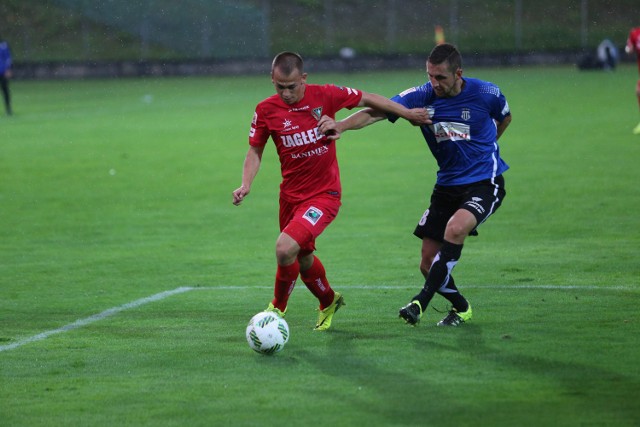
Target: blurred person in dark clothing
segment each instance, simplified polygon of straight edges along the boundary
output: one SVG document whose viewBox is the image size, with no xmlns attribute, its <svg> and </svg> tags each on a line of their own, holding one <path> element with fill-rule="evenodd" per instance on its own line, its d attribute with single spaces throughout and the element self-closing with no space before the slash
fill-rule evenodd
<svg viewBox="0 0 640 427">
<path fill-rule="evenodd" d="M 10 49 L 8 43 L 0 35 L 0 88 L 1 88 L 4 100 L 6 113 L 8 115 L 12 115 L 11 100 L 9 86 L 9 80 L 12 76 L 12 59 Z"/>
</svg>

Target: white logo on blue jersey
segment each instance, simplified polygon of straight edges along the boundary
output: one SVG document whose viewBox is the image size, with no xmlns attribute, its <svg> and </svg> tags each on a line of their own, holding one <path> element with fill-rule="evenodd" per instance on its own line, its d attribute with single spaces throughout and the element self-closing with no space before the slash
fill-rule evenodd
<svg viewBox="0 0 640 427">
<path fill-rule="evenodd" d="M 471 138 L 470 131 L 470 127 L 468 124 L 452 122 L 438 122 L 431 125 L 431 127 L 437 142 L 440 143 L 444 141 L 469 141 Z"/>
<path fill-rule="evenodd" d="M 417 89 L 416 87 L 412 87 L 412 88 L 407 89 L 398 95 L 401 97 L 404 97 L 409 94 L 417 91 Z"/>
<path fill-rule="evenodd" d="M 510 113 L 510 109 L 507 101 L 505 99 L 505 103 L 503 108 L 501 112 L 502 115 L 505 116 Z"/>
</svg>

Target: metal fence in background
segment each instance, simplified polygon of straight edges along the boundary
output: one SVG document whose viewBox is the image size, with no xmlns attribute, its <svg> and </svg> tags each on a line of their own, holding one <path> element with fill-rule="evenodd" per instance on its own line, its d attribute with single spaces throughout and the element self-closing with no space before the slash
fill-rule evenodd
<svg viewBox="0 0 640 427">
<path fill-rule="evenodd" d="M 46 54 L 48 59 L 71 60 L 133 60 L 266 58 L 281 50 L 297 50 L 307 56 L 336 56 L 342 47 L 348 47 L 360 55 L 426 54 L 433 46 L 436 26 L 443 29 L 446 40 L 457 44 L 467 53 L 499 53 L 558 52 L 593 48 L 606 37 L 621 47 L 630 27 L 640 25 L 640 1 L 634 0 L 412 0 L 90 0 L 29 0 L 34 3 L 51 3 L 67 18 L 60 30 L 73 33 L 59 50 L 39 45 L 52 40 L 38 40 L 38 25 L 22 25 L 23 36 L 13 35 L 20 45 L 24 61 L 38 60 L 38 55 Z M 125 34 L 117 38 L 120 44 L 133 44 L 135 48 L 104 47 L 108 33 Z"/>
<path fill-rule="evenodd" d="M 195 58 L 221 58 L 234 57 L 239 55 L 252 56 L 268 55 L 268 44 L 260 41 L 267 39 L 268 24 L 265 19 L 267 15 L 261 9 L 242 1 L 208 0 L 185 0 L 177 1 L 155 0 L 53 0 L 54 3 L 72 13 L 78 14 L 82 18 L 81 35 L 84 53 L 97 51 L 90 44 L 92 27 L 86 24 L 88 20 L 93 24 L 97 23 L 132 36 L 133 40 L 139 40 L 140 49 L 139 56 L 143 59 L 151 56 L 151 46 L 161 46 L 166 52 L 175 52 L 175 56 Z"/>
</svg>

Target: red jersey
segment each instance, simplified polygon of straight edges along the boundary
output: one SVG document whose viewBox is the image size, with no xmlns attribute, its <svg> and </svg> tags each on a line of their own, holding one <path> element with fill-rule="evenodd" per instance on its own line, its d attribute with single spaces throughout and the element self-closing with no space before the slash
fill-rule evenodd
<svg viewBox="0 0 640 427">
<path fill-rule="evenodd" d="M 317 123 L 323 114 L 335 119 L 336 112 L 344 108 L 351 109 L 359 105 L 362 97 L 361 91 L 350 88 L 327 85 L 306 84 L 304 96 L 298 103 L 290 105 L 283 102 L 277 94 L 266 99 L 258 104 L 253 119 L 249 139 L 250 146 L 265 146 L 270 136 L 275 144 L 281 165 L 282 182 L 280 186 L 280 196 L 289 203 L 297 203 L 315 195 L 324 193 L 341 194 L 341 187 L 336 150 L 336 144 L 329 141 L 318 131 Z"/>
<path fill-rule="evenodd" d="M 632 50 L 631 51 L 636 53 L 636 57 L 638 62 L 639 70 L 640 72 L 640 27 L 636 27 L 631 29 L 629 36 L 626 43 L 627 47 Z"/>
</svg>

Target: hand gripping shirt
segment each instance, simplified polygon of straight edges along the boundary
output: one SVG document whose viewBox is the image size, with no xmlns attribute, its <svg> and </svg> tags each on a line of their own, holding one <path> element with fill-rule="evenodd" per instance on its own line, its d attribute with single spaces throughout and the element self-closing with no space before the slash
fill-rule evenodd
<svg viewBox="0 0 640 427">
<path fill-rule="evenodd" d="M 444 98 L 437 97 L 430 82 L 418 87 L 408 89 L 391 99 L 409 108 L 427 108 L 433 124 L 420 126 L 422 133 L 439 167 L 436 184 L 448 186 L 469 184 L 498 176 L 508 169 L 508 165 L 501 159 L 497 139 L 496 122 L 502 122 L 510 113 L 508 103 L 498 87 L 491 83 L 471 78 L 464 78 L 465 84 L 461 92 L 456 97 Z M 389 115 L 389 120 L 395 122 L 398 117 Z"/>
<path fill-rule="evenodd" d="M 344 108 L 351 109 L 359 105 L 363 92 L 351 88 L 328 85 L 306 84 L 304 96 L 298 103 L 290 105 L 283 102 L 277 94 L 265 99 L 257 105 L 250 132 L 249 140 L 250 146 L 265 146 L 270 136 L 274 142 L 281 164 L 282 182 L 280 186 L 280 196 L 289 203 L 297 203 L 319 194 L 328 193 L 340 196 L 341 186 L 335 144 L 319 132 L 317 123 L 323 114 L 335 119 L 336 112 Z"/>
</svg>

